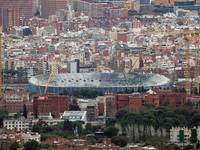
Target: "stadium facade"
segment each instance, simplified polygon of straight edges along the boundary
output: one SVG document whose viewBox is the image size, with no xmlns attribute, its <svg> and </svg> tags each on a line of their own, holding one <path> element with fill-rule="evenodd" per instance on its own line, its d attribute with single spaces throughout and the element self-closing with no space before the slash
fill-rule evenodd
<svg viewBox="0 0 200 150">
<path fill-rule="evenodd" d="M 114 92 L 123 91 L 127 88 L 127 84 L 124 76 L 123 73 L 70 73 L 66 74 L 52 74 L 52 76 L 48 86 L 46 94 L 47 93 L 53 93 L 57 94 L 65 90 L 69 91 L 71 93 L 76 89 L 96 89 L 103 92 Z M 153 87 L 162 88 L 171 88 L 171 83 L 170 79 L 162 75 L 156 74 L 142 74 L 130 73 L 132 74 L 127 74 L 125 75 L 130 88 L 132 89 L 133 87 L 134 91 L 138 91 L 138 87 L 143 87 L 147 89 L 149 89 Z M 49 74 L 44 74 L 42 75 L 38 75 L 33 77 L 29 79 L 28 88 L 29 86 L 29 93 L 35 92 L 39 93 L 39 84 L 41 89 L 42 93 L 44 92 L 47 82 L 48 82 Z"/>
</svg>

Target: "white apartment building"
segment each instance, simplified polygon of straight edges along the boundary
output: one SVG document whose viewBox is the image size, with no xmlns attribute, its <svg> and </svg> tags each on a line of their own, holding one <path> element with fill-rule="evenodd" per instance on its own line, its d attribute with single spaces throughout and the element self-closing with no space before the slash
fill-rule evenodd
<svg viewBox="0 0 200 150">
<path fill-rule="evenodd" d="M 22 117 L 23 118 L 15 119 L 9 119 L 3 120 L 3 127 L 7 128 L 9 130 L 17 129 L 18 131 L 28 129 L 30 128 L 29 124 L 30 125 L 29 123 L 30 121 Z"/>
<path fill-rule="evenodd" d="M 198 142 L 199 140 L 200 142 L 200 127 L 196 128 L 190 129 L 183 127 L 172 127 L 174 128 L 170 129 L 170 142 L 178 145 L 179 146 L 185 146 L 190 144 L 191 143 L 190 140 L 192 138 L 196 138 Z"/>
<path fill-rule="evenodd" d="M 15 129 L 19 131 L 22 130 L 27 130 L 25 129 L 31 130 L 31 129 L 34 124 L 38 124 L 36 123 L 40 120 L 38 119 L 32 119 L 34 120 L 25 119 L 23 116 L 22 118 L 16 119 L 7 119 L 3 120 L 3 127 L 7 128 L 9 130 L 13 130 Z M 65 120 L 61 119 L 43 119 L 43 121 L 45 121 L 49 126 L 51 125 L 55 125 Z"/>
</svg>

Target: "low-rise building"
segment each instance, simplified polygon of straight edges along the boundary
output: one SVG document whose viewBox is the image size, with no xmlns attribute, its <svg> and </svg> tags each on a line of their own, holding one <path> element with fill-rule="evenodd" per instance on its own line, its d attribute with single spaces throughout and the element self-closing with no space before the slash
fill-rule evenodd
<svg viewBox="0 0 200 150">
<path fill-rule="evenodd" d="M 170 89 L 152 89 L 145 93 L 141 93 L 125 94 L 115 94 L 115 110 L 118 110 L 125 107 L 133 108 L 138 109 L 142 109 L 143 105 L 148 104 L 152 104 L 156 106 L 168 106 L 172 108 L 175 108 L 183 106 L 186 101 L 187 103 L 187 94 L 182 92 L 172 92 L 172 90 Z"/>
<path fill-rule="evenodd" d="M 26 133 L 22 133 L 21 136 L 23 139 L 23 143 L 25 143 L 29 141 L 34 140 L 38 142 L 39 144 L 41 141 L 40 137 L 41 138 L 40 134 L 31 132 L 24 132 Z"/>
<path fill-rule="evenodd" d="M 84 121 L 86 125 L 87 120 L 86 117 L 86 111 L 65 111 L 61 117 L 61 119 L 67 120 L 68 119 L 70 121 Z"/>
<path fill-rule="evenodd" d="M 111 140 L 109 139 L 104 139 L 103 138 L 102 143 L 94 145 L 88 145 L 88 149 L 91 150 L 119 150 L 120 148 L 121 147 L 114 145 L 116 144 L 111 143 Z"/>
<path fill-rule="evenodd" d="M 23 138 L 19 136 L 14 134 L 15 133 L 3 134 L 4 133 L 0 134 L 0 143 L 7 142 L 7 143 L 11 143 L 16 141 L 17 142 L 22 146 L 23 144 Z"/>
<path fill-rule="evenodd" d="M 19 131 L 24 130 L 31 130 L 33 126 L 34 125 L 38 123 L 39 119 L 26 119 L 23 117 L 21 117 L 17 119 L 4 119 L 3 122 L 3 127 L 7 129 L 8 130 L 15 130 Z M 47 123 L 48 126 L 53 125 L 55 125 L 59 123 L 65 121 L 62 119 L 56 119 L 42 118 L 43 121 Z"/>
</svg>

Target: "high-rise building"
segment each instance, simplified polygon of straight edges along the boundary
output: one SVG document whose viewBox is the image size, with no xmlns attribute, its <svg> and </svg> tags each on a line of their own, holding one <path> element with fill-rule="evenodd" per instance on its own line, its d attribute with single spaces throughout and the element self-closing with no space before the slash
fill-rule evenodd
<svg viewBox="0 0 200 150">
<path fill-rule="evenodd" d="M 25 14 L 23 15 L 27 18 L 30 18 L 34 16 L 33 7 L 33 0 L 0 0 L 0 7 L 8 7 L 12 6 L 18 8 L 19 10 L 19 14 Z"/>
<path fill-rule="evenodd" d="M 11 28 L 13 26 L 18 26 L 19 24 L 19 9 L 15 7 L 11 7 L 13 6 L 9 7 L 0 7 L 0 26 L 4 27 L 3 28 L 3 30 L 8 29 L 6 28 Z"/>
<path fill-rule="evenodd" d="M 42 17 L 47 19 L 48 17 L 49 16 L 57 13 L 56 12 L 56 11 L 62 9 L 67 10 L 67 8 L 68 0 L 41 0 L 41 10 L 42 8 L 41 13 L 41 15 Z"/>
</svg>

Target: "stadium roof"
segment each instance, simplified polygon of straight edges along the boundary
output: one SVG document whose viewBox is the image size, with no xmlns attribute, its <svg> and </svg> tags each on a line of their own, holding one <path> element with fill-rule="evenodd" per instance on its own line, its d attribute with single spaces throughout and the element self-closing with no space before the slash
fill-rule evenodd
<svg viewBox="0 0 200 150">
<path fill-rule="evenodd" d="M 65 74 L 52 74 L 52 76 L 48 87 L 119 87 L 126 87 L 127 85 L 123 73 L 69 73 Z M 133 73 L 129 74 L 125 74 L 130 87 L 133 86 L 157 86 L 166 84 L 170 82 L 170 79 L 162 75 L 156 74 L 140 74 Z M 45 74 L 43 75 L 38 75 L 31 78 L 30 78 L 29 82 L 32 84 L 38 85 L 37 79 L 39 82 L 40 86 L 46 86 L 49 76 L 49 74 Z"/>
</svg>

